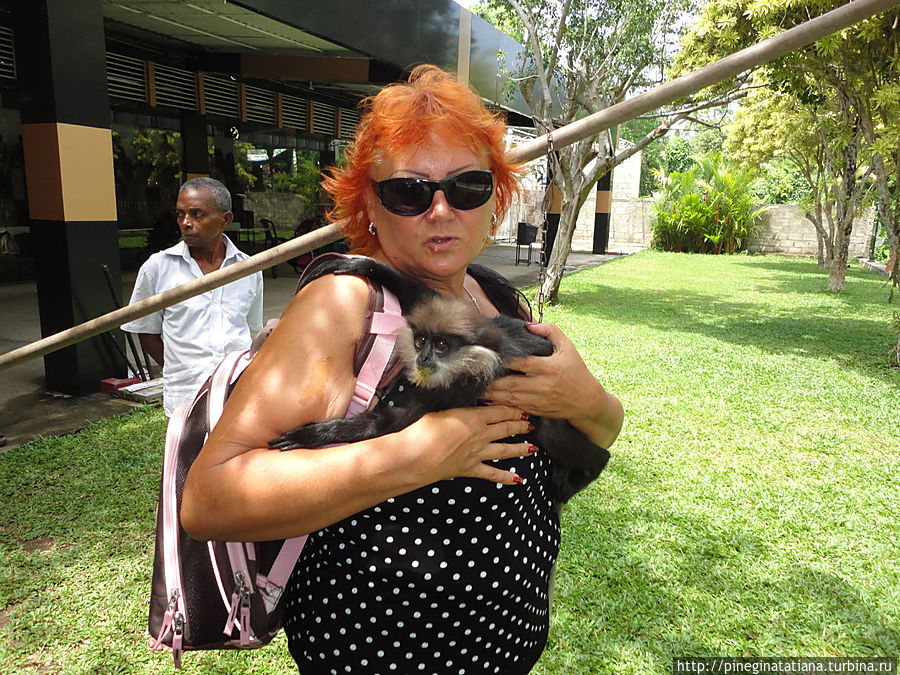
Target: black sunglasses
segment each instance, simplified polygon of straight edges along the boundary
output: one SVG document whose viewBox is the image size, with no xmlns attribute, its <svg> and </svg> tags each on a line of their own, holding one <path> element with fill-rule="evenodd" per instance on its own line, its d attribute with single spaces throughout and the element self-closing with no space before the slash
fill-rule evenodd
<svg viewBox="0 0 900 675">
<path fill-rule="evenodd" d="M 438 181 L 407 177 L 389 179 L 374 183 L 375 191 L 381 203 L 388 211 L 401 216 L 413 216 L 421 214 L 429 209 L 437 190 L 442 190 L 449 204 L 455 209 L 470 210 L 485 204 L 490 198 L 493 192 L 493 176 L 491 170 L 472 170 Z"/>
</svg>

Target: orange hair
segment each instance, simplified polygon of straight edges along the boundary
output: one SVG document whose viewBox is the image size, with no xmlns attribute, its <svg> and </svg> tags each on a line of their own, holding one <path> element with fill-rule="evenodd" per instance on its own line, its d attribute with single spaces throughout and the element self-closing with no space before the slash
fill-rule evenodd
<svg viewBox="0 0 900 675">
<path fill-rule="evenodd" d="M 354 141 L 345 154 L 347 162 L 346 168 L 331 167 L 322 184 L 335 203 L 326 216 L 332 222 L 346 219 L 343 230 L 352 251 L 368 255 L 377 250 L 377 239 L 369 233 L 365 199 L 366 191 L 371 189 L 372 169 L 384 155 L 394 155 L 420 146 L 432 135 L 462 143 L 476 153 L 486 152 L 495 182 L 494 222 L 501 221 L 520 188 L 516 175 L 523 169 L 506 161 L 504 137 L 506 126 L 502 116 L 486 109 L 479 96 L 469 87 L 434 65 L 420 65 L 413 69 L 407 81 L 390 85 L 360 104 L 364 112 L 358 124 Z M 497 227 L 492 224 L 491 235 Z"/>
</svg>

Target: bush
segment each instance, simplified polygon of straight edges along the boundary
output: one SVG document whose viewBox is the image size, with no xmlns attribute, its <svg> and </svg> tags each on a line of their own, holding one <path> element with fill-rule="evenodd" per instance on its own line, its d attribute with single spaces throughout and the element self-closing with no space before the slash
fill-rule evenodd
<svg viewBox="0 0 900 675">
<path fill-rule="evenodd" d="M 663 189 L 654 195 L 654 217 L 651 225 L 654 248 L 678 252 L 713 253 L 734 253 L 743 249 L 756 227 L 756 220 L 763 209 L 753 211 L 753 201 L 749 190 L 754 181 L 753 173 L 725 162 L 720 153 L 712 152 L 693 159 L 695 166 L 684 172 L 675 172 L 662 178 Z"/>
<path fill-rule="evenodd" d="M 809 187 L 804 178 L 796 168 L 784 161 L 774 161 L 766 164 L 764 168 L 764 175 L 750 189 L 756 203 L 773 204 L 801 204 L 810 194 Z"/>
</svg>

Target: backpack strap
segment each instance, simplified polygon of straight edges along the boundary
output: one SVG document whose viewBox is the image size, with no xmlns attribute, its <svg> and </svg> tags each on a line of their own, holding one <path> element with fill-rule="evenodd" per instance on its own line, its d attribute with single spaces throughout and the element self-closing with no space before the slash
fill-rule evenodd
<svg viewBox="0 0 900 675">
<path fill-rule="evenodd" d="M 377 283 L 365 277 L 361 277 L 369 284 L 369 297 L 368 308 L 362 335 L 357 345 L 354 357 L 354 370 L 357 376 L 356 383 L 348 411 L 348 416 L 355 416 L 367 410 L 375 396 L 380 383 L 391 379 L 397 369 L 392 357 L 396 338 L 395 332 L 406 325 L 406 320 L 402 316 L 399 302 L 394 294 Z M 320 263 L 330 259 L 351 257 L 344 254 L 326 253 L 315 258 L 305 270 L 298 282 L 297 291 L 320 275 L 317 269 Z"/>
<path fill-rule="evenodd" d="M 369 330 L 376 337 L 358 375 L 348 412 L 348 417 L 353 417 L 367 410 L 376 393 L 377 387 L 383 376 L 393 353 L 397 330 L 407 325 L 401 313 L 399 302 L 394 294 L 386 289 L 382 289 L 384 310 L 373 313 Z"/>
<path fill-rule="evenodd" d="M 383 310 L 372 313 L 370 331 L 375 339 L 358 374 L 347 417 L 353 417 L 367 410 L 376 393 L 376 389 L 391 359 L 396 339 L 396 331 L 406 325 L 406 321 L 401 315 L 399 302 L 394 294 L 386 289 L 381 289 L 383 296 Z M 267 585 L 281 589 L 285 587 L 305 543 L 306 535 L 286 540 L 270 569 L 267 579 Z"/>
</svg>

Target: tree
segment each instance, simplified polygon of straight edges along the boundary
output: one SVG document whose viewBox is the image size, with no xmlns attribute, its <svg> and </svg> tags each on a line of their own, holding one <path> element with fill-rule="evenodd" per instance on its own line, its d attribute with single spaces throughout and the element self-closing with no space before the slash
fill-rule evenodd
<svg viewBox="0 0 900 675">
<path fill-rule="evenodd" d="M 744 167 L 761 167 L 772 160 L 781 160 L 793 167 L 802 177 L 808 190 L 808 198 L 801 200 L 799 205 L 816 230 L 818 246 L 817 257 L 820 268 L 830 265 L 834 257 L 835 230 L 829 188 L 826 147 L 829 140 L 825 131 L 818 123 L 814 108 L 803 105 L 792 93 L 773 87 L 761 86 L 750 92 L 728 126 L 725 147 L 726 151 Z"/>
<path fill-rule="evenodd" d="M 521 38 L 526 48 L 519 63 L 506 63 L 540 133 L 548 133 L 588 113 L 596 112 L 622 101 L 629 93 L 649 86 L 661 78 L 681 18 L 690 0 L 671 2 L 660 0 L 485 0 L 472 10 L 503 25 L 514 23 L 510 33 Z M 656 124 L 630 147 L 620 151 L 613 130 L 572 144 L 549 154 L 550 171 L 561 198 L 560 223 L 541 293 L 550 302 L 556 302 L 566 259 L 570 251 L 578 212 L 601 176 L 667 132 L 675 122 L 694 112 L 696 108 L 665 113 Z M 707 100 L 700 107 L 715 105 Z"/>
<path fill-rule="evenodd" d="M 789 92 L 813 112 L 818 133 L 826 134 L 822 146 L 825 169 L 832 184 L 830 192 L 834 217 L 834 250 L 829 269 L 828 289 L 837 291 L 843 289 L 849 240 L 853 218 L 861 203 L 868 179 L 873 175 L 879 190 L 879 213 L 893 242 L 899 241 L 897 217 L 900 213 L 891 207 L 891 182 L 888 177 L 893 168 L 897 121 L 900 117 L 899 91 L 894 87 L 900 74 L 897 56 L 900 40 L 896 27 L 900 11 L 895 9 L 866 20 L 770 63 L 767 68 L 770 79 Z M 691 70 L 734 50 L 749 45 L 833 8 L 839 3 L 832 0 L 772 0 L 764 4 L 752 0 L 711 0 L 679 55 L 677 68 Z"/>
</svg>

